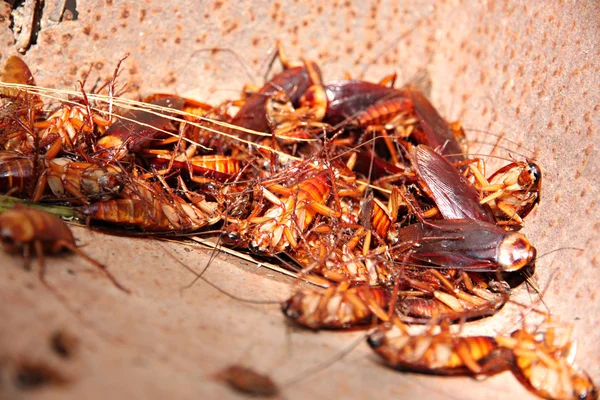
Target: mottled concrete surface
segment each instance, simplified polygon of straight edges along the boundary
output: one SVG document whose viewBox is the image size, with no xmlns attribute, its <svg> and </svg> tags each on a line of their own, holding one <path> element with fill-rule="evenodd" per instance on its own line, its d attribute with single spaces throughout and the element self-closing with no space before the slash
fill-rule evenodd
<svg viewBox="0 0 600 400">
<path fill-rule="evenodd" d="M 412 1 L 402 5 L 394 1 L 332 1 L 326 6 L 313 1 L 102 1 L 80 0 L 76 2 L 77 19 L 46 25 L 24 56 L 40 86 L 72 88 L 93 63 L 92 79 L 111 76 L 117 61 L 127 53 L 122 81 L 131 81 L 143 95 L 159 90 L 194 96 L 209 102 L 236 96 L 245 82 L 261 83 L 267 51 L 277 38 L 283 41 L 290 56 L 319 59 L 327 80 L 341 77 L 344 72 L 375 79 L 396 70 L 404 82 L 426 68 L 432 80 L 431 99 L 446 118 L 463 120 L 472 140 L 471 151 L 489 153 L 502 134 L 496 154 L 535 157 L 545 172 L 542 205 L 527 221 L 526 232 L 542 254 L 564 247 L 578 247 L 584 251 L 562 250 L 539 259 L 537 281 L 545 288 L 551 273 L 558 270 L 544 300 L 557 318 L 574 324 L 579 346 L 578 361 L 597 381 L 600 377 L 600 304 L 598 300 L 600 215 L 598 208 L 600 73 L 600 11 L 596 2 L 528 2 Z M 230 363 L 241 363 L 270 374 L 277 382 L 286 383 L 304 371 L 335 356 L 361 333 L 309 332 L 287 326 L 276 305 L 253 305 L 235 301 L 201 281 L 185 291 L 179 290 L 194 278 L 151 239 L 119 239 L 78 228 L 74 231 L 89 254 L 106 264 L 134 293 L 129 297 L 119 292 L 97 271 L 75 256 L 49 260 L 47 279 L 59 297 L 42 286 L 35 273 L 22 270 L 22 260 L 0 253 L 0 397 L 9 399 L 118 398 L 239 398 L 212 378 L 217 371 Z M 284 388 L 282 398 L 437 398 L 486 399 L 530 396 L 508 372 L 480 383 L 466 378 L 439 378 L 397 373 L 383 368 L 364 343 L 344 359 L 308 379 Z M 220 255 L 205 276 L 217 285 L 247 299 L 282 300 L 289 292 L 291 279 Z M 46 385 L 36 390 L 23 390 L 14 385 L 16 370 L 27 364 L 53 369 L 65 383 Z M 206 265 L 210 252 L 190 245 L 164 244 L 169 251 L 197 270 Z M 0 3 L 0 62 L 16 50 L 6 3 Z M 50 350 L 50 337 L 59 330 L 79 343 L 70 358 L 63 359 Z M 476 329 L 506 331 L 514 324 L 514 307 L 491 319 L 476 323 Z M 232 52 L 207 51 L 215 46 Z M 523 289 L 519 298 L 528 299 Z"/>
</svg>

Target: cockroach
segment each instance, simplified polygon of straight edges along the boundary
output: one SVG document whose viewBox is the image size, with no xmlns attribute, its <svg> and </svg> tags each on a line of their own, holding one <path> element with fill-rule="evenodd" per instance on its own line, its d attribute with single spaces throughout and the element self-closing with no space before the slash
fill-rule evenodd
<svg viewBox="0 0 600 400">
<path fill-rule="evenodd" d="M 266 108 L 267 102 L 271 96 L 281 92 L 285 93 L 292 104 L 296 104 L 305 91 L 313 84 L 314 75 L 318 76 L 320 82 L 320 71 L 317 65 L 311 61 L 307 61 L 305 65 L 286 68 L 280 73 L 275 76 L 261 88 L 258 92 L 253 94 L 248 97 L 243 105 L 233 118 L 231 124 L 259 132 L 266 132 L 269 127 L 269 122 L 267 117 Z"/>
<path fill-rule="evenodd" d="M 433 291 L 433 298 L 415 297 L 405 297 L 398 300 L 396 307 L 400 314 L 411 317 L 411 321 L 416 322 L 422 320 L 423 322 L 438 319 L 443 319 L 452 322 L 466 320 L 477 319 L 495 314 L 506 302 L 508 298 L 508 293 L 494 293 L 480 288 L 478 292 L 482 297 L 468 294 L 462 291 L 458 290 L 454 293 L 450 294 L 440 291 Z"/>
<path fill-rule="evenodd" d="M 214 179 L 223 182 L 230 180 L 240 171 L 241 164 L 239 160 L 229 156 L 212 155 L 196 156 L 190 158 L 182 157 L 176 157 L 172 162 L 170 156 L 166 155 L 159 155 L 152 160 L 152 165 L 161 166 L 170 165 L 174 169 L 187 171 L 191 179 L 195 181 L 195 177 Z"/>
<path fill-rule="evenodd" d="M 365 127 L 369 125 L 371 120 L 382 122 L 384 119 L 384 108 L 376 112 L 366 111 L 372 106 L 381 101 L 390 102 L 394 99 L 399 99 L 403 102 L 408 99 L 407 92 L 374 83 L 358 80 L 342 80 L 328 83 L 324 87 L 327 98 L 327 109 L 323 121 L 333 125 L 346 121 Z M 399 109 L 403 109 L 407 108 L 408 102 L 400 107 L 392 107 L 393 112 L 397 113 Z"/>
<path fill-rule="evenodd" d="M 130 153 L 134 153 L 146 146 L 154 139 L 171 126 L 171 120 L 166 116 L 159 115 L 153 111 L 140 109 L 126 112 L 123 116 L 128 120 L 119 119 L 108 128 L 105 133 L 97 142 L 97 152 L 96 156 L 103 159 L 114 158 L 120 160 Z M 151 100 L 149 104 L 162 107 L 171 108 L 175 110 L 182 110 L 186 100 L 177 96 L 169 96 Z"/>
<path fill-rule="evenodd" d="M 279 388 L 269 376 L 259 373 L 250 368 L 237 365 L 232 365 L 217 373 L 216 378 L 224 381 L 231 387 L 236 390 L 243 393 L 256 396 L 262 396 L 269 397 L 278 395 L 280 391 Z"/>
<path fill-rule="evenodd" d="M 515 161 L 501 168 L 493 174 L 486 181 L 478 180 L 482 187 L 480 190 L 486 195 L 479 203 L 490 205 L 499 223 L 510 225 L 511 224 L 522 224 L 524 219 L 540 201 L 542 178 L 541 168 L 534 162 L 529 159 L 524 162 Z"/>
<path fill-rule="evenodd" d="M 66 158 L 56 158 L 51 160 L 41 159 L 37 171 L 34 167 L 34 161 L 32 156 L 24 156 L 12 151 L 0 151 L 0 191 L 4 193 L 10 193 L 14 195 L 23 195 L 31 197 L 32 201 L 37 202 L 41 199 L 47 185 L 58 200 L 65 200 L 75 204 L 81 204 L 93 201 L 105 200 L 115 196 L 123 190 L 123 183 L 121 179 L 121 171 L 118 167 L 109 166 L 103 167 L 99 165 L 85 162 L 76 162 Z M 72 197 L 64 197 L 68 192 Z"/>
<path fill-rule="evenodd" d="M 49 187 L 54 195 L 61 200 L 66 200 L 74 204 L 87 204 L 94 201 L 103 201 L 117 196 L 124 188 L 124 183 L 121 169 L 112 165 L 103 166 L 96 164 L 85 162 L 75 162 L 66 158 L 56 158 L 46 162 L 47 169 L 40 179 L 46 179 Z M 68 193 L 71 197 L 64 197 Z"/>
<path fill-rule="evenodd" d="M 77 246 L 71 231 L 63 221 L 47 212 L 23 206 L 19 205 L 0 214 L 0 240 L 6 252 L 13 253 L 22 252 L 25 258 L 26 267 L 28 265 L 32 249 L 36 254 L 39 264 L 39 278 L 44 282 L 45 269 L 44 254 L 56 254 L 66 250 L 74 252 L 99 269 L 110 279 L 117 288 L 127 293 L 131 292 L 120 284 L 112 274 L 108 271 L 106 267 L 88 256 L 81 250 Z"/>
<path fill-rule="evenodd" d="M 166 231 L 189 232 L 197 230 L 207 225 L 214 224 L 220 220 L 221 216 L 214 205 L 202 199 L 194 203 L 189 203 L 169 190 L 163 189 L 159 184 L 147 182 L 128 177 L 124 189 L 120 194 L 121 198 L 97 202 L 78 207 L 78 212 L 84 219 L 101 221 L 107 223 L 135 227 L 148 231 L 162 232 Z"/>
<path fill-rule="evenodd" d="M 388 301 L 388 296 L 385 289 L 362 285 L 350 287 L 348 280 L 338 285 L 333 285 L 326 289 L 305 289 L 297 290 L 282 306 L 283 313 L 297 324 L 313 329 L 343 329 L 370 322 L 378 318 L 385 321 L 389 320 L 386 309 Z"/>
<path fill-rule="evenodd" d="M 465 219 L 460 220 L 437 220 L 434 225 L 420 223 L 412 224 L 406 227 L 390 231 L 388 237 L 392 244 L 413 244 L 408 251 L 408 262 L 417 265 L 427 265 L 476 272 L 496 271 L 509 272 L 516 271 L 534 262 L 536 255 L 536 251 L 525 235 L 515 232 L 508 232 L 494 224 L 481 221 Z"/>
<path fill-rule="evenodd" d="M 297 240 L 299 233 L 304 232 L 318 213 L 328 216 L 335 216 L 335 212 L 324 205 L 331 192 L 331 184 L 328 171 L 323 171 L 305 179 L 290 189 L 280 188 L 288 195 L 282 199 L 278 198 L 265 188 L 266 197 L 276 205 L 266 211 L 262 217 L 249 218 L 251 240 L 249 246 L 257 252 L 279 253 L 290 247 L 297 247 Z"/>
<path fill-rule="evenodd" d="M 511 364 L 511 370 L 517 379 L 529 390 L 539 396 L 550 400 L 567 399 L 571 400 L 580 399 L 598 399 L 598 389 L 588 374 L 573 365 L 574 351 L 573 343 L 568 339 L 557 337 L 554 327 L 550 327 L 545 331 L 530 332 L 525 329 L 521 329 L 514 332 L 509 336 L 500 336 L 495 339 L 501 346 L 511 350 L 515 359 Z"/>
<path fill-rule="evenodd" d="M 204 210 L 198 206 L 187 202 L 175 195 L 166 196 L 162 194 L 150 202 L 139 199 L 121 199 L 102 201 L 81 206 L 78 210 L 82 218 L 120 225 L 137 227 L 145 231 L 160 232 L 170 231 L 182 233 L 195 231 L 207 225 L 214 224 L 220 220 L 220 216 L 207 204 L 208 210 Z"/>
<path fill-rule="evenodd" d="M 63 149 L 66 151 L 71 151 L 76 148 L 82 143 L 86 143 L 84 135 L 95 135 L 99 136 L 105 133 L 108 127 L 112 125 L 112 121 L 106 119 L 98 113 L 89 114 L 88 110 L 85 106 L 75 105 L 63 105 L 44 121 L 35 123 L 34 128 L 43 129 L 40 134 L 40 139 L 42 141 L 51 135 L 58 135 L 62 142 Z M 34 138 L 27 138 L 31 141 Z M 90 127 L 90 123 L 95 124 Z"/>
<path fill-rule="evenodd" d="M 386 365 L 396 369 L 427 374 L 449 375 L 488 376 L 507 370 L 510 362 L 510 352 L 503 348 L 498 346 L 494 338 L 486 336 L 461 336 L 451 333 L 447 327 L 442 326 L 442 331 L 436 334 L 430 331 L 422 334 L 413 335 L 402 329 L 383 327 L 379 328 L 368 336 L 367 342 L 376 353 L 383 358 Z"/>
<path fill-rule="evenodd" d="M 480 204 L 479 193 L 460 173 L 452 164 L 430 147 L 421 145 L 414 148 L 411 154 L 412 164 L 421 184 L 422 189 L 431 196 L 442 216 L 446 219 L 471 219 L 495 224 L 495 218 L 489 206 Z"/>
</svg>

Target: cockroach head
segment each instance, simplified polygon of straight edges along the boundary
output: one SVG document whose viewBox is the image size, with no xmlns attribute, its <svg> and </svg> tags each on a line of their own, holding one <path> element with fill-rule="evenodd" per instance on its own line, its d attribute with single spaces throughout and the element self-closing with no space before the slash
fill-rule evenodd
<svg viewBox="0 0 600 400">
<path fill-rule="evenodd" d="M 519 177 L 519 183 L 524 186 L 531 186 L 531 190 L 538 190 L 541 184 L 542 174 L 540 167 L 533 161 L 527 160 L 527 165 L 522 171 Z"/>
<path fill-rule="evenodd" d="M 536 250 L 523 233 L 511 232 L 506 234 L 499 246 L 498 251 L 498 262 L 499 266 L 503 272 L 511 272 L 519 270 L 533 262 L 536 257 Z"/>
<path fill-rule="evenodd" d="M 9 253 L 13 253 L 17 251 L 17 247 L 15 241 L 16 232 L 15 231 L 15 227 L 17 230 L 19 225 L 15 226 L 15 222 L 18 223 L 18 221 L 14 219 L 10 212 L 6 212 L 0 215 L 0 242 L 5 251 Z"/>
<path fill-rule="evenodd" d="M 575 370 L 574 377 L 573 375 L 571 379 L 573 388 L 573 394 L 577 397 L 573 397 L 582 400 L 585 399 L 598 399 L 598 390 L 595 386 L 591 378 L 584 372 Z"/>
<path fill-rule="evenodd" d="M 381 346 L 385 342 L 386 336 L 384 330 L 378 329 L 368 335 L 367 341 L 370 346 L 374 349 L 375 349 Z"/>
<path fill-rule="evenodd" d="M 118 194 L 124 189 L 124 185 L 123 178 L 120 174 L 109 173 L 105 173 L 98 178 L 98 183 L 103 190 L 108 193 L 114 194 Z"/>
</svg>

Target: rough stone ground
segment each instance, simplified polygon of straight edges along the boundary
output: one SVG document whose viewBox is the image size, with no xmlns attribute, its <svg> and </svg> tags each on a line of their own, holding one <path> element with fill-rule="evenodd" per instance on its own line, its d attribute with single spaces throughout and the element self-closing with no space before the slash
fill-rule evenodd
<svg viewBox="0 0 600 400">
<path fill-rule="evenodd" d="M 490 152 L 497 135 L 504 135 L 496 154 L 535 157 L 545 171 L 542 205 L 529 219 L 525 230 L 541 254 L 563 247 L 578 247 L 584 251 L 562 250 L 539 260 L 536 279 L 545 288 L 551 273 L 558 270 L 544 299 L 555 316 L 564 322 L 573 323 L 579 344 L 578 363 L 597 379 L 600 375 L 600 304 L 598 300 L 600 215 L 598 208 L 600 76 L 599 70 L 600 14 L 597 2 L 473 2 L 456 0 L 438 2 L 332 1 L 326 6 L 314 1 L 106 1 L 77 0 L 75 20 L 51 24 L 55 11 L 43 10 L 43 28 L 24 58 L 34 71 L 38 85 L 71 89 L 93 63 L 100 77 L 110 76 L 118 60 L 128 53 L 122 80 L 132 82 L 142 94 L 161 91 L 195 96 L 209 102 L 236 96 L 245 82 L 262 83 L 260 66 L 275 39 L 282 39 L 291 57 L 318 58 L 327 79 L 339 78 L 345 71 L 374 80 L 395 70 L 404 82 L 425 68 L 431 78 L 431 99 L 445 117 L 462 120 L 467 127 L 488 133 L 469 132 L 474 152 Z M 35 273 L 23 271 L 21 258 L 0 254 L 0 397 L 8 399 L 121 398 L 240 398 L 213 378 L 216 371 L 234 362 L 268 373 L 280 384 L 339 353 L 359 336 L 359 332 L 308 332 L 287 325 L 276 305 L 253 305 L 234 301 L 201 281 L 183 292 L 179 289 L 194 278 L 151 239 L 131 239 L 104 235 L 77 228 L 75 233 L 88 254 L 109 265 L 113 273 L 134 292 L 130 297 L 118 292 L 101 274 L 74 256 L 49 260 L 47 279 L 59 297 L 42 287 Z M 440 378 L 397 373 L 381 366 L 364 343 L 344 359 L 316 375 L 283 389 L 283 398 L 433 398 L 490 399 L 531 397 L 508 372 L 481 382 L 465 378 Z M 282 300 L 288 294 L 291 281 L 281 275 L 220 255 L 205 276 L 217 285 L 245 298 Z M 58 383 L 27 390 L 15 385 L 16 372 L 28 364 L 56 371 Z M 197 271 L 205 265 L 211 253 L 188 244 L 161 244 Z M 0 62 L 16 51 L 7 2 L 0 3 Z M 474 324 L 482 331 L 503 331 L 515 324 L 514 310 L 509 307 L 496 317 Z M 78 342 L 71 357 L 64 359 L 51 350 L 50 339 L 58 331 Z M 206 52 L 211 47 L 226 48 L 233 52 Z"/>
</svg>

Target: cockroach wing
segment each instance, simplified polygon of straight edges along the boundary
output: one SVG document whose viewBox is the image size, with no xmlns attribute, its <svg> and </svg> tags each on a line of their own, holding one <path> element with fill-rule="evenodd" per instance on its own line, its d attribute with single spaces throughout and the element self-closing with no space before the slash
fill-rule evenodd
<svg viewBox="0 0 600 400">
<path fill-rule="evenodd" d="M 459 161 L 464 160 L 463 150 L 453 134 L 449 126 L 421 91 L 412 87 L 407 88 L 416 113 L 419 118 L 421 127 L 427 138 L 428 145 L 433 148 L 437 148 L 441 149 L 441 153 L 448 156 L 451 161 Z"/>
<path fill-rule="evenodd" d="M 417 173 L 426 186 L 444 219 L 470 219 L 487 222 L 494 223 L 495 219 L 489 207 L 479 204 L 479 196 L 476 190 L 464 178 L 456 168 L 442 156 L 428 146 L 420 145 L 414 149 L 412 154 L 413 164 Z"/>
</svg>

